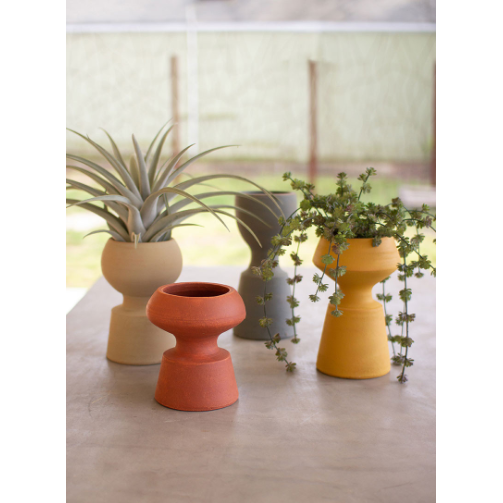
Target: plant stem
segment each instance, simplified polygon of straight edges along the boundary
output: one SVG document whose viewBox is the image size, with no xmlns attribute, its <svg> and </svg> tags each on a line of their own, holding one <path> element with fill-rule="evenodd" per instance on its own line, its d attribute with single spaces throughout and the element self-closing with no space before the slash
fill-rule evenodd
<svg viewBox="0 0 503 503">
<path fill-rule="evenodd" d="M 395 237 L 394 238 L 404 242 L 408 247 L 409 245 L 409 244 L 403 237 L 398 234 L 394 233 L 391 237 Z M 414 250 L 417 255 L 422 259 L 425 259 L 425 257 L 421 255 L 418 251 Z M 430 266 L 431 270 L 435 272 L 436 274 L 436 268 L 432 266 Z M 374 223 L 377 225 L 385 226 L 384 225 L 384 224 L 377 222 Z"/>
<path fill-rule="evenodd" d="M 396 356 L 396 353 L 394 343 L 391 339 L 392 338 L 390 324 L 387 320 L 386 298 L 385 287 L 385 282 L 382 283 L 383 306 L 385 317 L 386 324 L 388 331 L 388 336 L 389 336 L 393 352 L 393 356 Z"/>
<path fill-rule="evenodd" d="M 292 300 L 296 299 L 295 298 L 296 281 L 294 281 L 292 288 Z M 296 323 L 293 323 L 293 327 L 294 335 L 293 339 L 297 342 L 297 336 Z M 295 316 L 295 309 L 293 306 L 293 301 L 292 304 L 291 308 L 292 316 L 292 320 L 294 320 Z M 294 278 L 296 278 L 297 274 L 297 267 L 298 267 L 295 263 L 294 268 Z M 297 258 L 299 253 L 300 245 L 300 240 L 299 240 L 296 252 Z"/>
<path fill-rule="evenodd" d="M 367 174 L 367 176 L 364 181 L 360 190 L 360 192 L 358 196 L 358 201 L 360 201 L 360 198 L 362 194 L 363 190 L 363 184 L 365 184 L 368 180 L 370 176 L 370 174 Z"/>
<path fill-rule="evenodd" d="M 314 295 L 317 296 L 318 292 L 319 292 L 319 288 L 326 274 L 326 269 L 327 271 L 328 264 L 325 264 L 324 268 L 322 272 L 322 275 L 318 283 L 316 291 Z M 329 246 L 327 254 L 330 254 L 331 250 L 332 241 L 330 241 L 329 244 Z"/>
<path fill-rule="evenodd" d="M 338 289 L 338 285 L 337 283 L 339 271 L 339 266 L 340 254 L 337 254 L 337 258 L 336 271 L 334 280 L 335 286 L 335 294 L 337 294 Z M 335 305 L 336 310 L 338 310 L 338 304 Z"/>
<path fill-rule="evenodd" d="M 409 336 L 409 328 L 408 311 L 408 307 L 407 294 L 404 297 L 404 303 L 406 319 L 405 324 L 406 328 L 405 329 L 407 339 Z M 404 360 L 403 362 L 402 371 L 400 377 L 400 382 L 404 383 L 403 382 L 405 369 L 405 365 L 408 354 L 408 348 L 409 350 L 408 344 L 405 348 Z M 406 269 L 407 263 L 405 254 L 403 258 L 404 270 L 404 288 L 407 292 L 407 278 Z M 403 330 L 403 324 L 402 327 Z"/>
<path fill-rule="evenodd" d="M 310 191 L 312 190 L 308 190 L 308 192 L 305 192 L 303 188 L 299 189 L 307 200 L 306 196 L 309 195 L 310 197 L 308 198 L 312 199 L 314 196 L 314 194 Z M 323 216 L 320 211 L 318 207 L 315 206 L 314 208 L 320 216 Z M 294 180 L 290 177 L 287 177 L 287 179 L 291 181 L 293 184 Z M 327 218 L 327 216 L 326 212 L 324 212 L 325 214 L 325 218 Z"/>
<path fill-rule="evenodd" d="M 278 347 L 271 332 L 270 328 L 267 324 L 266 328 L 272 347 L 278 352 Z M 264 286 L 264 301 L 263 308 L 264 318 L 267 319 L 266 299 L 267 291 L 267 281 L 265 281 Z M 269 258 L 273 261 L 276 257 L 278 252 L 282 245 L 281 244 L 273 248 Z M 288 220 L 301 208 L 297 208 L 294 212 L 291 213 L 287 220 Z M 287 365 L 287 369 L 291 364 L 286 358 L 282 361 L 285 361 Z M 295 323 L 293 323 L 294 332 L 294 336 L 296 339 L 296 332 Z M 280 233 L 281 235 L 286 223 L 281 226 Z M 312 219 L 313 218 L 308 218 L 302 222 L 303 224 Z M 285 237 L 289 237 L 294 231 L 290 231 Z M 294 308 L 292 308 L 292 318 L 294 318 Z M 293 285 L 293 292 L 295 288 L 295 282 Z M 299 245 L 300 247 L 300 240 Z"/>
</svg>

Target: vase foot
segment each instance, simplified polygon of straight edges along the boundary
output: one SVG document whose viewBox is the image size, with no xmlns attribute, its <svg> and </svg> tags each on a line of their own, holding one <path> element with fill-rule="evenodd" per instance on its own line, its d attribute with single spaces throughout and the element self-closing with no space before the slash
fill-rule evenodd
<svg viewBox="0 0 503 503">
<path fill-rule="evenodd" d="M 328 373 L 321 370 L 317 367 L 317 370 L 321 373 L 328 376 L 342 379 L 357 380 L 361 380 L 372 379 L 382 377 L 390 373 L 389 369 L 386 373 L 375 375 L 364 375 L 358 377 L 354 376 L 344 375 L 340 375 L 332 373 Z"/>
<path fill-rule="evenodd" d="M 375 301 L 375 306 L 367 309 L 340 308 L 344 314 L 337 318 L 330 314 L 335 308 L 332 304 L 328 307 L 320 344 L 317 361 L 317 368 L 320 372 L 335 377 L 351 379 L 369 379 L 383 376 L 390 372 L 390 358 L 383 309 L 379 303 Z"/>
<path fill-rule="evenodd" d="M 173 335 L 159 328 L 151 323 L 146 316 L 145 308 L 148 297 L 145 301 L 145 306 L 128 309 L 121 305 L 112 308 L 107 351 L 107 359 L 116 363 L 131 365 L 151 365 L 160 363 L 164 351 L 175 346 L 175 339 Z"/>
<path fill-rule="evenodd" d="M 167 408 L 185 411 L 209 411 L 224 408 L 231 405 L 237 401 L 239 396 L 230 353 L 223 349 L 219 348 L 218 352 L 210 358 L 196 361 L 176 356 L 176 350 L 172 349 L 165 352 L 162 358 L 161 366 L 155 394 L 156 401 Z"/>
</svg>

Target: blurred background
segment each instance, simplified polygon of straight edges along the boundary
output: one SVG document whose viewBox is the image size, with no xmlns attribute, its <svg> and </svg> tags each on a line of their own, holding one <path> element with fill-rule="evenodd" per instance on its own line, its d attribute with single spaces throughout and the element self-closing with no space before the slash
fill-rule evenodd
<svg viewBox="0 0 503 503">
<path fill-rule="evenodd" d="M 315 183 L 319 194 L 334 191 L 336 174 L 343 170 L 354 179 L 369 165 L 377 170 L 368 199 L 382 204 L 399 195 L 410 208 L 423 202 L 435 207 L 435 1 L 424 0 L 130 0 L 67 0 L 67 126 L 106 145 L 105 128 L 114 138 L 127 159 L 133 152 L 130 134 L 134 134 L 145 151 L 160 127 L 171 117 L 178 125 L 165 144 L 162 162 L 193 142 L 190 155 L 220 145 L 236 144 L 240 147 L 216 151 L 189 168 L 188 173 L 231 173 L 246 176 L 272 190 L 289 190 L 281 175 L 286 171 Z M 101 219 L 79 208 L 67 209 L 67 309 L 72 307 L 101 274 L 100 257 L 107 235 L 83 236 L 103 226 Z M 174 236 L 181 246 L 185 265 L 247 265 L 250 254 L 233 221 L 229 221 L 230 233 L 211 216 L 197 218 L 205 226 L 176 229 Z M 68 132 L 67 151 L 92 159 L 107 167 L 86 142 Z M 216 184 L 222 189 L 247 190 L 246 184 L 229 181 Z M 316 242 L 306 243 L 301 255 L 309 265 Z M 435 260 L 435 249 L 428 238 L 424 252 Z"/>
</svg>

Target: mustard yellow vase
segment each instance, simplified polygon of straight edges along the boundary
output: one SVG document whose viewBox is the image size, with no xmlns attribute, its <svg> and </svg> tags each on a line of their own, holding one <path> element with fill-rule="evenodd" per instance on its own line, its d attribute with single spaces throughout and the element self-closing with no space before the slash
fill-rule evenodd
<svg viewBox="0 0 503 503">
<path fill-rule="evenodd" d="M 346 266 L 347 272 L 338 279 L 338 284 L 345 295 L 338 308 L 344 313 L 338 318 L 330 314 L 336 308 L 329 303 L 322 333 L 317 361 L 317 369 L 326 374 L 342 378 L 359 379 L 375 378 L 387 374 L 390 370 L 390 358 L 383 306 L 371 296 L 373 286 L 387 277 L 397 269 L 400 259 L 394 238 L 383 238 L 379 247 L 372 247 L 372 238 L 348 239 L 349 248 L 340 255 L 339 266 Z M 314 254 L 313 262 L 321 271 L 325 267 L 320 258 L 329 252 L 329 242 L 322 237 Z M 336 268 L 336 260 L 326 268 Z M 332 257 L 338 257 L 331 252 Z"/>
</svg>

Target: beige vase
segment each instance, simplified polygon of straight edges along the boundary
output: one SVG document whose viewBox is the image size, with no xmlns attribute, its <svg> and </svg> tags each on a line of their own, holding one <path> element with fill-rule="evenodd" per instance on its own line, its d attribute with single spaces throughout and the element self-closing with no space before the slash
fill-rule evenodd
<svg viewBox="0 0 503 503">
<path fill-rule="evenodd" d="M 155 243 L 138 243 L 136 249 L 133 243 L 118 242 L 110 238 L 103 251 L 101 263 L 103 275 L 113 288 L 123 294 L 123 303 L 112 308 L 107 353 L 107 358 L 113 362 L 132 365 L 144 365 L 160 363 L 164 351 L 175 346 L 175 337 L 152 324 L 146 316 L 146 306 L 149 299 L 159 286 L 174 283 L 178 278 L 182 269 L 182 256 L 178 245 L 174 239 L 168 241 Z"/>
</svg>

